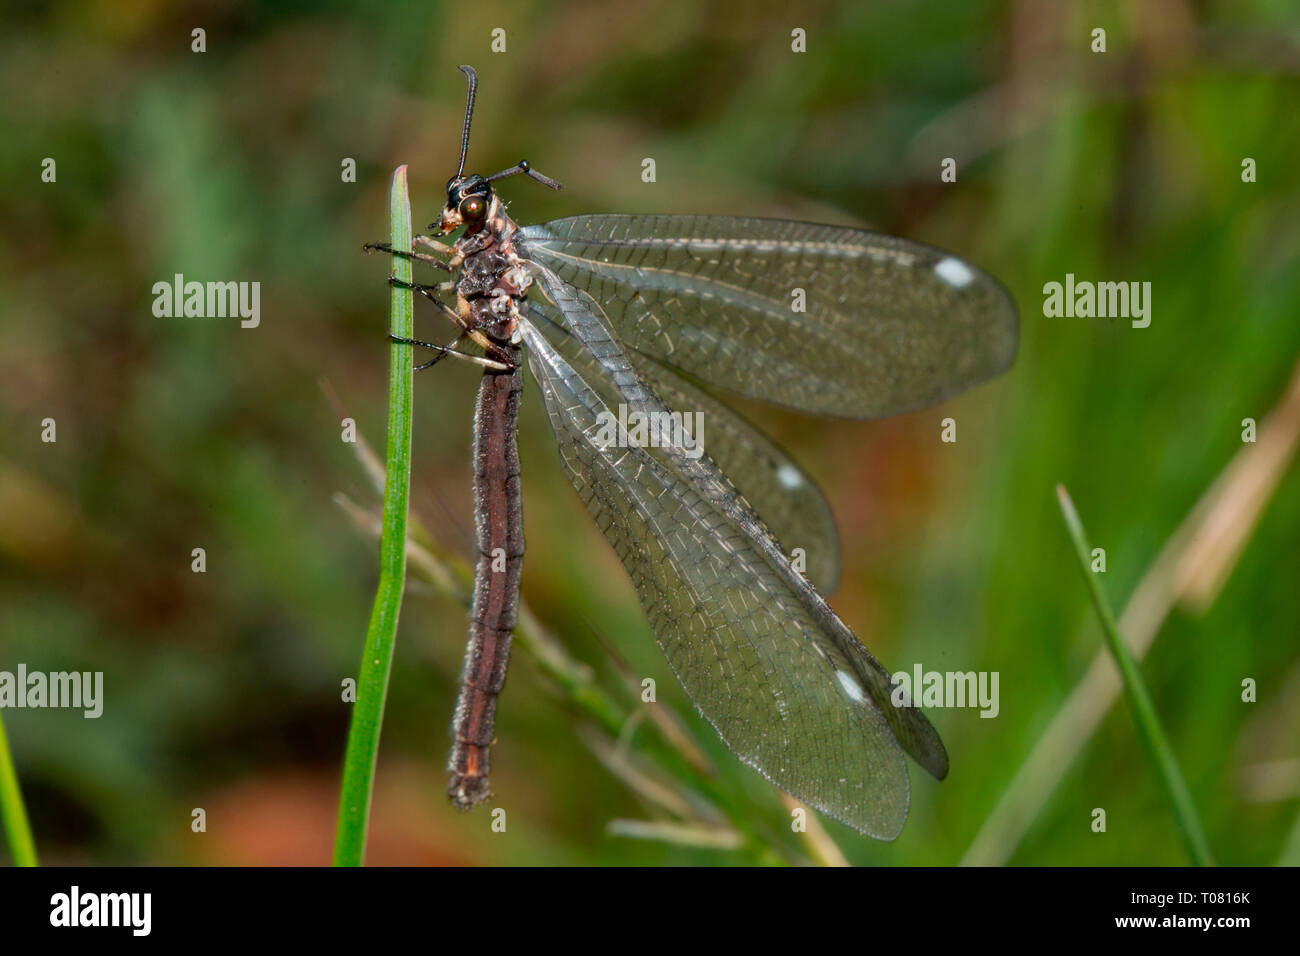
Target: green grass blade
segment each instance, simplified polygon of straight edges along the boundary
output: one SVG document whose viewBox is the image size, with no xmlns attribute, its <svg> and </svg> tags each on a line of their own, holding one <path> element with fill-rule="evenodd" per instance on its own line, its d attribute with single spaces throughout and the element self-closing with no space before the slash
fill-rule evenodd
<svg viewBox="0 0 1300 956">
<path fill-rule="evenodd" d="M 380 576 L 366 637 L 345 756 L 334 857 L 335 866 L 358 866 L 363 864 L 369 814 L 384 706 L 405 581 L 412 420 L 413 366 L 411 345 L 390 343 L 390 376 L 387 445 L 387 465 L 380 547 Z M 410 250 L 412 237 L 406 166 L 399 166 L 393 176 L 390 204 L 392 248 Z M 409 289 L 391 288 L 390 333 L 408 339 L 413 336 L 413 294 Z M 409 283 L 412 279 L 411 261 L 394 256 L 393 275 Z"/>
<path fill-rule="evenodd" d="M 0 720 L 0 814 L 12 860 L 16 866 L 37 866 L 37 859 L 35 846 L 2 720 Z"/>
<path fill-rule="evenodd" d="M 1211 851 L 1182 773 L 1161 727 L 1151 699 L 1139 669 L 1121 636 L 1113 613 L 1102 591 L 1096 574 L 1089 569 L 1091 551 L 1079 516 L 1064 486 L 1058 484 L 1057 493 L 1060 507 L 1102 627 L 1109 648 L 1118 665 L 1126 697 L 1143 751 L 1155 771 L 1167 798 L 1190 857 L 1197 866 L 1213 866 Z"/>
</svg>

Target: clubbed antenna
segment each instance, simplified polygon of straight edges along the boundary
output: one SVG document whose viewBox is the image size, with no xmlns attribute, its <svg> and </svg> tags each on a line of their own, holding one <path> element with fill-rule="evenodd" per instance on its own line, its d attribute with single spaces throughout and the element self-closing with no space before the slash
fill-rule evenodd
<svg viewBox="0 0 1300 956">
<path fill-rule="evenodd" d="M 471 122 L 477 85 L 477 76 L 473 68 L 467 65 L 462 65 L 458 68 L 468 77 L 468 90 L 460 158 L 457 174 L 458 178 L 462 176 L 467 154 Z"/>
</svg>

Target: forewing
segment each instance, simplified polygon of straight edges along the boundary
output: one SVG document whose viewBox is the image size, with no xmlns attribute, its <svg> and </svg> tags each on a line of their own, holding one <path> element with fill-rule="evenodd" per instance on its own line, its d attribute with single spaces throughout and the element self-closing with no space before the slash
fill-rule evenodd
<svg viewBox="0 0 1300 956">
<path fill-rule="evenodd" d="M 788 556 L 798 549 L 805 560 L 803 575 L 823 594 L 832 594 L 839 583 L 839 536 L 830 507 L 819 487 L 796 462 L 751 422 L 655 359 L 640 353 L 628 352 L 635 367 L 670 408 L 685 415 L 699 412 L 703 431 L 696 438 L 762 519 Z M 538 299 L 526 304 L 538 328 L 587 382 L 595 387 L 608 378 L 591 374 L 596 362 L 567 330 L 552 303 Z M 617 393 L 601 395 L 604 400 L 618 404 Z"/>
<path fill-rule="evenodd" d="M 822 684 L 805 675 L 784 682 L 813 721 L 828 721 L 842 734 L 845 707 L 858 718 L 865 714 L 873 725 L 882 718 L 902 748 L 938 779 L 946 775 L 949 763 L 943 745 L 924 715 L 893 688 L 888 672 L 872 657 L 809 583 L 796 571 L 762 521 L 708 455 L 692 456 L 675 444 L 648 449 L 622 448 L 647 475 L 658 474 L 663 485 L 694 495 L 703 508 L 722 519 L 705 527 L 719 527 L 728 552 L 745 553 L 739 587 L 749 587 L 751 596 L 775 611 L 773 629 L 761 632 L 780 644 L 780 637 L 797 638 L 798 654 L 824 663 Z M 562 314 L 567 328 L 595 361 L 607 392 L 611 387 L 634 414 L 665 415 L 668 408 L 632 365 L 599 304 L 543 267 L 533 266 L 541 288 Z M 785 752 L 775 766 L 769 756 L 740 749 L 728 738 L 737 752 L 774 779 L 800 779 L 811 789 L 790 791 L 846 820 L 855 812 L 843 809 L 843 788 L 863 785 L 861 774 L 871 767 L 871 759 L 854 760 L 850 776 L 830 776 L 836 764 L 825 765 L 818 745 Z M 700 604 L 701 613 L 713 626 L 724 626 L 736 608 L 723 594 L 723 604 Z M 593 418 L 608 412 L 594 390 L 584 386 L 591 399 L 585 403 Z M 712 714 L 725 709 L 697 696 L 696 702 L 722 732 L 724 726 Z M 774 683 L 776 706 L 791 708 L 792 695 Z M 881 807 L 889 805 L 889 783 L 883 790 L 864 794 Z M 641 594 L 653 622 L 657 620 L 656 595 Z M 731 691 L 724 680 L 713 686 L 724 701 Z M 689 528 L 695 515 L 679 512 L 678 521 Z M 679 533 L 675 528 L 651 527 L 661 535 Z M 530 328 L 527 334 L 545 344 L 544 336 Z M 626 544 L 615 542 L 621 557 L 626 553 Z M 567 406 L 555 405 L 551 420 Z M 857 817 L 864 832 L 870 825 Z M 792 652 L 779 648 L 777 658 Z"/>
<path fill-rule="evenodd" d="M 794 568 L 764 524 L 709 455 L 691 456 L 682 448 L 670 443 L 652 447 L 653 454 L 698 494 L 729 517 L 819 625 L 818 631 L 803 633 L 819 652 L 846 665 L 840 671 L 857 679 L 875 706 L 882 711 L 904 750 L 939 779 L 947 774 L 947 754 L 927 718 L 912 706 L 893 706 L 889 674 L 865 649 L 819 595 Z M 650 415 L 664 414 L 667 408 L 636 370 L 616 337 L 604 309 L 586 293 L 571 286 L 543 266 L 533 265 L 540 288 L 562 313 L 568 330 L 580 341 L 619 396 L 620 402 L 636 413 Z"/>
<path fill-rule="evenodd" d="M 877 417 L 930 405 L 1005 370 L 1015 358 L 1018 332 L 1015 307 L 1005 290 L 986 272 L 948 253 L 914 242 L 855 229 L 772 219 L 700 216 L 599 215 L 572 217 L 521 230 L 522 253 L 602 304 L 624 344 L 710 383 L 765 401 L 820 414 L 843 417 Z"/>
<path fill-rule="evenodd" d="M 742 759 L 794 796 L 863 832 L 885 840 L 896 836 L 906 818 L 909 788 L 903 757 L 884 717 L 852 679 L 850 664 L 818 646 L 818 623 L 747 535 L 721 510 L 645 449 L 602 445 L 602 424 L 612 412 L 595 392 L 538 330 L 525 320 L 522 329 L 532 371 L 545 402 L 567 477 L 629 573 L 657 640 L 683 687 L 730 748 Z"/>
</svg>

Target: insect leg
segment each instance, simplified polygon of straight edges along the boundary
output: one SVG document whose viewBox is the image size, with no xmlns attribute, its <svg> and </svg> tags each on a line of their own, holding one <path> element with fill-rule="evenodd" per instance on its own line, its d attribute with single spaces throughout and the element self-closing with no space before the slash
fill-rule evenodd
<svg viewBox="0 0 1300 956">
<path fill-rule="evenodd" d="M 455 290 L 455 282 L 451 280 L 436 284 L 425 284 L 410 282 L 399 279 L 395 276 L 389 276 L 390 285 L 400 288 L 410 289 L 428 295 L 433 292 L 448 292 Z M 434 302 L 442 303 L 435 298 Z"/>
<path fill-rule="evenodd" d="M 441 286 L 427 286 L 416 283 L 412 283 L 399 279 L 395 276 L 390 276 L 388 281 L 391 286 L 398 288 L 409 289 L 417 292 L 432 302 L 455 323 L 462 328 L 469 331 L 459 313 L 434 295 L 434 291 L 443 291 Z"/>
<path fill-rule="evenodd" d="M 433 255 L 411 251 L 403 251 L 392 248 L 391 244 L 382 242 L 363 244 L 364 251 L 376 251 L 385 252 L 406 259 L 423 262 L 440 269 L 450 272 L 452 267 L 443 258 Z M 445 251 L 447 247 L 443 244 L 430 241 L 427 246 Z"/>
<path fill-rule="evenodd" d="M 446 346 L 409 338 L 405 338 L 390 334 L 390 340 L 397 343 L 432 349 L 440 353 L 430 361 L 414 366 L 413 372 L 431 367 L 439 362 L 443 357 L 452 356 L 491 369 L 499 371 L 507 371 L 514 366 L 495 360 L 473 355 L 458 351 L 455 347 L 467 333 L 462 332 Z"/>
<path fill-rule="evenodd" d="M 436 297 L 432 292 L 445 290 L 446 285 L 426 286 L 415 283 L 409 283 L 390 275 L 389 282 L 394 287 L 410 289 L 419 293 L 431 301 L 445 314 L 463 330 L 462 334 L 467 335 L 481 347 L 490 358 L 486 366 L 503 371 L 515 367 L 509 361 L 503 350 L 488 338 L 479 330 L 468 326 L 457 311 Z"/>
<path fill-rule="evenodd" d="M 420 246 L 432 250 L 437 254 L 449 259 L 453 257 L 454 253 L 452 247 L 439 242 L 424 234 L 418 234 L 413 237 L 413 245 Z"/>
</svg>

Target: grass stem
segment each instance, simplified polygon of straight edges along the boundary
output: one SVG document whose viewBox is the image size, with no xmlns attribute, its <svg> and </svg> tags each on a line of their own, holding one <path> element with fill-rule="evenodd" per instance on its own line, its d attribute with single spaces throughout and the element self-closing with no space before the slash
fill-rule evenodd
<svg viewBox="0 0 1300 956">
<path fill-rule="evenodd" d="M 1193 863 L 1200 866 L 1213 865 L 1210 847 L 1179 766 L 1161 727 L 1153 703 L 1138 666 L 1119 632 L 1115 617 L 1100 586 L 1096 573 L 1090 570 L 1090 549 L 1083 526 L 1071 499 L 1063 485 L 1057 485 L 1057 493 L 1060 507 L 1103 630 L 1107 644 L 1120 672 L 1124 691 L 1143 751 L 1156 773 Z"/>
<path fill-rule="evenodd" d="M 379 581 L 366 636 L 345 756 L 334 856 L 335 866 L 361 866 L 364 860 L 368 821 L 386 695 L 405 581 L 412 422 L 413 365 L 411 345 L 391 342 L 386 478 L 380 544 L 380 568 Z M 393 174 L 390 204 L 392 248 L 402 250 L 410 249 L 412 237 L 406 166 L 402 165 Z M 413 336 L 413 295 L 409 289 L 391 288 L 390 332 L 407 340 Z M 393 276 L 408 283 L 413 279 L 410 260 L 393 256 Z"/>
<path fill-rule="evenodd" d="M 34 842 L 2 720 L 0 720 L 0 816 L 12 860 L 16 866 L 31 867 L 38 865 Z"/>
</svg>

